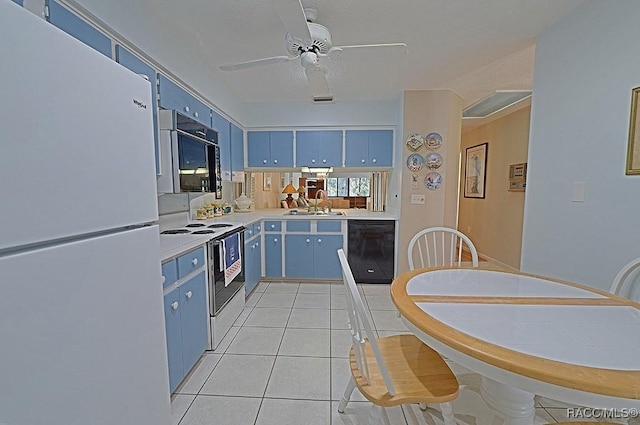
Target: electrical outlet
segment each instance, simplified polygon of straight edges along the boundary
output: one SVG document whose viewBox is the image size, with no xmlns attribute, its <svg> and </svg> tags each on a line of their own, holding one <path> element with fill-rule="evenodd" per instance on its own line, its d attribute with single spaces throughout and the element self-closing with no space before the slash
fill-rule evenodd
<svg viewBox="0 0 640 425">
<path fill-rule="evenodd" d="M 411 195 L 411 204 L 425 204 L 425 195 L 419 195 L 413 194 L 415 195 Z"/>
</svg>

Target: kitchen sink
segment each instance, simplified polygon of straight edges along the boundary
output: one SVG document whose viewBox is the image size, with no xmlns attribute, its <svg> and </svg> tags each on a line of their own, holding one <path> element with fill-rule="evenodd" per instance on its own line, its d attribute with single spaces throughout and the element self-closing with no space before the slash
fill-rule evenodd
<svg viewBox="0 0 640 425">
<path fill-rule="evenodd" d="M 342 216 L 346 215 L 344 212 L 340 211 L 333 212 L 313 211 L 294 210 L 289 210 L 283 215 L 289 215 L 312 216 Z"/>
</svg>

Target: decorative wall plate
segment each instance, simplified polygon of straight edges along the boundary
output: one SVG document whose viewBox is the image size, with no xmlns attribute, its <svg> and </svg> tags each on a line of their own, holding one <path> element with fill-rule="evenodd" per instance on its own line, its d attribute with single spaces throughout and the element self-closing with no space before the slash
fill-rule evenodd
<svg viewBox="0 0 640 425">
<path fill-rule="evenodd" d="M 435 133 L 429 133 L 426 137 L 424 141 L 424 144 L 427 149 L 434 150 L 438 149 L 442 145 L 442 141 L 443 141 L 441 136 L 439 133 L 433 132 Z"/>
<path fill-rule="evenodd" d="M 411 154 L 407 159 L 407 166 L 410 171 L 415 172 L 419 172 L 424 166 L 424 159 L 421 155 L 416 153 L 417 154 Z"/>
<path fill-rule="evenodd" d="M 429 172 L 425 177 L 424 182 L 425 186 L 429 189 L 431 190 L 435 190 L 439 188 L 442 182 L 442 177 L 440 173 L 436 172 Z"/>
<path fill-rule="evenodd" d="M 413 134 L 407 139 L 406 144 L 410 150 L 416 151 L 419 150 L 422 145 L 424 144 L 424 140 L 422 136 L 419 134 Z"/>
<path fill-rule="evenodd" d="M 434 170 L 440 168 L 440 165 L 441 167 L 443 161 L 442 156 L 438 153 L 432 152 L 425 156 L 425 159 L 427 168 Z"/>
</svg>

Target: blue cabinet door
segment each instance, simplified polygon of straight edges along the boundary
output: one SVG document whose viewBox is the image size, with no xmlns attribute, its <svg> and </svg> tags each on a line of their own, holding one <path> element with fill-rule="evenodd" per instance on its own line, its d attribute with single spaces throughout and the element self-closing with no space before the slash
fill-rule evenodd
<svg viewBox="0 0 640 425">
<path fill-rule="evenodd" d="M 180 312 L 180 291 L 177 287 L 176 289 L 168 293 L 164 297 L 165 329 L 167 346 L 170 392 L 173 392 L 184 376 L 184 370 L 182 354 L 182 338 Z"/>
<path fill-rule="evenodd" d="M 343 237 L 340 235 L 326 235 L 318 234 L 312 236 L 314 244 L 313 271 L 313 277 L 318 278 L 324 278 L 339 279 L 342 275 L 341 267 L 337 253 L 337 250 L 343 247 Z"/>
<path fill-rule="evenodd" d="M 270 131 L 270 165 L 276 167 L 292 167 L 294 163 L 293 158 L 293 131 Z"/>
<path fill-rule="evenodd" d="M 231 166 L 232 176 L 231 180 L 234 181 L 244 182 L 244 149 L 243 130 L 234 124 L 230 122 L 230 135 L 231 157 Z"/>
<path fill-rule="evenodd" d="M 371 166 L 390 167 L 393 165 L 393 130 L 369 130 L 369 141 L 368 146 L 369 162 Z"/>
<path fill-rule="evenodd" d="M 185 375 L 193 367 L 205 350 L 208 343 L 207 326 L 208 316 L 206 292 L 206 285 L 205 272 L 203 271 L 179 286 L 181 311 L 182 355 L 183 366 Z"/>
<path fill-rule="evenodd" d="M 309 277 L 313 271 L 314 253 L 314 235 L 285 235 L 285 256 L 286 260 L 285 269 L 285 277 Z"/>
<path fill-rule="evenodd" d="M 206 105 L 187 92 L 165 76 L 158 73 L 159 93 L 159 106 L 165 109 L 175 110 L 183 114 L 208 127 L 211 126 L 211 109 Z"/>
<path fill-rule="evenodd" d="M 265 276 L 270 277 L 282 277 L 282 234 L 265 234 L 264 250 L 265 254 Z"/>
<path fill-rule="evenodd" d="M 247 161 L 248 159 L 248 166 L 253 167 L 262 167 L 269 166 L 270 162 L 270 132 L 266 131 L 250 131 L 248 134 L 247 144 L 248 154 Z"/>
<path fill-rule="evenodd" d="M 231 142 L 230 125 L 229 121 L 215 111 L 212 111 L 212 120 L 211 124 L 212 128 L 218 132 L 218 142 L 220 150 L 220 161 L 222 177 L 224 181 L 231 181 L 232 169 L 231 159 L 232 153 Z"/>
<path fill-rule="evenodd" d="M 330 130 L 328 131 L 320 131 L 319 137 L 318 154 L 320 163 L 318 164 L 321 166 L 327 166 L 338 167 L 342 166 L 342 160 L 343 132 L 339 130 Z"/>
<path fill-rule="evenodd" d="M 21 6 L 23 6 L 23 0 L 13 0 L 13 2 Z"/>
<path fill-rule="evenodd" d="M 151 96 L 152 102 L 153 122 L 154 144 L 156 170 L 156 174 L 160 174 L 158 135 L 158 105 L 156 93 L 157 86 L 156 83 L 157 76 L 155 70 L 123 47 L 119 45 L 116 45 L 116 61 L 128 69 L 138 74 L 147 79 L 150 83 Z"/>
<path fill-rule="evenodd" d="M 112 57 L 111 44 L 111 39 L 95 28 L 84 21 L 67 9 L 62 6 L 54 0 L 46 0 L 45 5 L 48 9 L 48 15 L 47 20 L 54 25 L 80 41 L 91 47 L 110 58 Z"/>
<path fill-rule="evenodd" d="M 369 130 L 345 130 L 345 164 L 347 167 L 354 166 L 367 166 L 368 160 Z"/>
<path fill-rule="evenodd" d="M 317 166 L 318 160 L 319 131 L 296 131 L 296 166 Z"/>
</svg>

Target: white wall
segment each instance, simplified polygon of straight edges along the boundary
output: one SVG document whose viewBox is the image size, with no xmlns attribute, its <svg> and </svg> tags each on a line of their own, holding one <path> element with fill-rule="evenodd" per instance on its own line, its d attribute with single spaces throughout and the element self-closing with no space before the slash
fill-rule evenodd
<svg viewBox="0 0 640 425">
<path fill-rule="evenodd" d="M 640 4 L 637 0 L 622 0 L 611 2 L 593 0 L 586 3 L 542 35 L 537 42 L 534 78 L 527 186 L 521 264 L 522 271 L 559 277 L 607 290 L 618 269 L 631 259 L 640 256 L 640 212 L 640 176 L 624 175 L 629 123 L 631 89 L 640 85 L 640 56 L 638 52 Z M 584 202 L 572 202 L 573 182 L 585 182 Z"/>
</svg>

